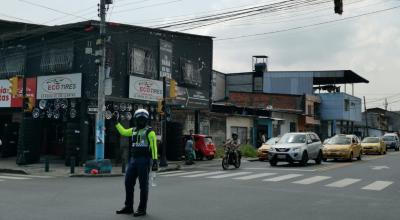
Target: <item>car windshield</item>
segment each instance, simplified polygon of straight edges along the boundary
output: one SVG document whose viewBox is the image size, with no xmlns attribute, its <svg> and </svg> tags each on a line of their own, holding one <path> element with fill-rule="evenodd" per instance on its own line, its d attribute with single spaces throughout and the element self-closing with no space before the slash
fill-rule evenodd
<svg viewBox="0 0 400 220">
<path fill-rule="evenodd" d="M 362 143 L 379 143 L 379 138 L 377 137 L 366 137 L 368 138 L 364 138 L 362 141 Z"/>
<path fill-rule="evenodd" d="M 276 143 L 277 139 L 278 138 L 271 138 L 265 143 L 271 145 L 272 145 Z"/>
<path fill-rule="evenodd" d="M 286 134 L 280 139 L 278 143 L 284 144 L 287 143 L 305 143 L 306 141 L 306 136 L 303 134 L 293 134 L 287 133 L 289 134 Z"/>
<path fill-rule="evenodd" d="M 350 144 L 351 144 L 351 138 L 344 136 L 337 136 L 330 138 L 327 144 L 345 145 Z"/>
<path fill-rule="evenodd" d="M 383 139 L 385 141 L 395 141 L 395 137 L 393 136 L 384 136 Z"/>
</svg>

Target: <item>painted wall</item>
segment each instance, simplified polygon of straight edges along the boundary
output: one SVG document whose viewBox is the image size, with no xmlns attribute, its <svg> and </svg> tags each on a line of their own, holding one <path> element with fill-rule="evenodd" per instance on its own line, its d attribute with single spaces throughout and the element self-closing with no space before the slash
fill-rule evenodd
<svg viewBox="0 0 400 220">
<path fill-rule="evenodd" d="M 246 139 L 250 144 L 251 140 L 251 132 L 254 125 L 252 117 L 247 117 L 233 116 L 231 117 L 227 117 L 226 120 L 226 138 L 230 138 L 231 136 L 232 130 L 231 132 L 231 127 L 246 127 L 247 129 Z"/>
<path fill-rule="evenodd" d="M 224 100 L 226 96 L 225 93 L 225 83 L 226 81 L 225 74 L 215 71 L 213 71 L 212 91 L 212 99 L 213 101 L 217 101 Z"/>
<path fill-rule="evenodd" d="M 274 128 L 278 128 L 278 134 L 274 134 L 274 136 L 281 136 L 285 134 L 286 133 L 290 132 L 290 123 L 292 122 L 296 124 L 296 131 L 298 131 L 298 118 L 299 116 L 295 114 L 282 113 L 276 112 L 272 112 L 272 118 L 274 118 L 285 119 L 282 121 L 274 121 L 273 124 Z"/>
<path fill-rule="evenodd" d="M 226 77 L 226 96 L 229 96 L 229 94 L 231 91 L 238 92 L 252 92 L 253 90 L 253 77 L 252 73 L 247 73 L 249 74 L 227 74 Z"/>
<path fill-rule="evenodd" d="M 309 94 L 313 94 L 313 72 L 290 72 L 280 71 L 278 72 L 270 71 L 265 73 L 264 74 L 264 81 L 263 85 L 264 85 L 263 91 L 266 93 L 272 93 L 289 94 L 298 95 Z"/>
<path fill-rule="evenodd" d="M 361 99 L 350 95 L 345 93 L 322 93 L 317 95 L 319 95 L 321 99 L 320 112 L 321 120 L 341 120 L 359 122 L 361 121 Z M 349 107 L 346 111 L 345 106 L 345 101 L 347 98 L 349 101 Z"/>
</svg>

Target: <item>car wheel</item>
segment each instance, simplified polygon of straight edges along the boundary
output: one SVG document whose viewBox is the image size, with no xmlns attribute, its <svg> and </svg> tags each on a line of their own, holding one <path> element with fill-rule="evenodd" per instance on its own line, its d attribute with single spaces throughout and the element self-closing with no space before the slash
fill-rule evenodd
<svg viewBox="0 0 400 220">
<path fill-rule="evenodd" d="M 271 159 L 270 161 L 269 159 L 270 166 L 276 166 L 277 164 L 277 160 L 275 159 Z"/>
<path fill-rule="evenodd" d="M 327 162 L 327 158 L 323 158 L 321 159 L 325 162 Z"/>
<path fill-rule="evenodd" d="M 385 147 L 384 154 L 388 153 L 387 152 L 387 147 Z"/>
<path fill-rule="evenodd" d="M 317 157 L 315 160 L 316 164 L 321 164 L 322 160 L 322 153 L 320 150 Z"/>
<path fill-rule="evenodd" d="M 306 166 L 309 159 L 307 151 L 304 151 L 302 155 L 302 160 L 301 158 L 300 165 L 302 166 Z"/>
<path fill-rule="evenodd" d="M 359 160 L 359 162 L 362 158 L 362 151 L 359 152 L 359 157 L 358 155 L 357 160 Z"/>
<path fill-rule="evenodd" d="M 353 161 L 353 152 L 351 152 L 349 156 L 348 161 L 351 162 Z"/>
<path fill-rule="evenodd" d="M 214 159 L 214 156 L 209 156 L 208 155 L 207 160 L 211 160 Z"/>
<path fill-rule="evenodd" d="M 394 149 L 396 150 L 394 151 L 399 151 L 399 147 L 398 147 Z"/>
</svg>

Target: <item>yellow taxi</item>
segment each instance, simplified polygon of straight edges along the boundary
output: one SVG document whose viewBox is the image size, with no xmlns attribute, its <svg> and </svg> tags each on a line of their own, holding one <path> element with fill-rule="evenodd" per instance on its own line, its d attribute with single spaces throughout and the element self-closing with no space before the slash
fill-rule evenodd
<svg viewBox="0 0 400 220">
<path fill-rule="evenodd" d="M 276 144 L 279 139 L 278 137 L 273 137 L 275 138 L 270 138 L 267 142 L 263 143 L 261 147 L 257 149 L 257 155 L 260 161 L 267 160 L 268 160 L 268 157 L 269 151 L 272 145 Z"/>
<path fill-rule="evenodd" d="M 358 159 L 356 160 L 361 160 L 362 154 L 362 149 L 360 141 L 358 137 L 354 135 L 347 135 L 339 134 L 341 135 L 336 135 L 331 138 L 324 144 L 323 151 L 323 161 L 327 161 L 327 159 L 347 159 L 348 161 L 352 161 L 354 157 Z"/>
<path fill-rule="evenodd" d="M 387 149 L 384 141 L 381 137 L 366 137 L 361 141 L 362 150 L 364 154 L 375 153 L 382 155 L 382 154 L 386 154 Z"/>
</svg>

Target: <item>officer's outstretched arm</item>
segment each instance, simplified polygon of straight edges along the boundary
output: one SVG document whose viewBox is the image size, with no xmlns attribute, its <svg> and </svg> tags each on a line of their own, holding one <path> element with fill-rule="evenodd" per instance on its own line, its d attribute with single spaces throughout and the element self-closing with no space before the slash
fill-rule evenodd
<svg viewBox="0 0 400 220">
<path fill-rule="evenodd" d="M 133 134 L 133 128 L 126 129 L 119 123 L 117 123 L 116 126 L 116 128 L 120 134 L 121 135 L 127 137 L 131 137 Z"/>
<path fill-rule="evenodd" d="M 158 159 L 157 144 L 157 139 L 156 135 L 154 131 L 152 131 L 148 134 L 148 138 L 150 143 L 151 152 L 153 161 Z"/>
</svg>

